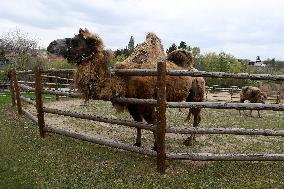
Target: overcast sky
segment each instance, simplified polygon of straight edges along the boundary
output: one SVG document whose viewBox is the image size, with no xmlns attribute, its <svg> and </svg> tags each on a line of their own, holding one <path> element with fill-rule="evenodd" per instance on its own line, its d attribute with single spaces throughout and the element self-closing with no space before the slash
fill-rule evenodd
<svg viewBox="0 0 284 189">
<path fill-rule="evenodd" d="M 41 47 L 46 47 L 52 40 L 60 38 L 71 37 L 78 32 L 79 27 L 90 29 L 88 30 L 98 33 L 104 40 L 106 48 L 116 49 L 125 47 L 128 43 L 130 36 L 134 35 L 135 43 L 139 43 L 143 41 L 147 32 L 155 32 L 161 39 L 165 49 L 169 47 L 172 43 L 178 44 L 182 40 L 192 47 L 197 46 L 201 48 L 201 53 L 212 52 L 223 52 L 230 53 L 238 58 L 247 58 L 253 60 L 259 55 L 262 59 L 273 58 L 284 60 L 284 0 L 278 0 L 164 0 L 7 0 L 1 1 L 0 10 L 0 35 L 4 32 L 8 32 L 17 28 L 36 36 L 40 41 Z"/>
</svg>

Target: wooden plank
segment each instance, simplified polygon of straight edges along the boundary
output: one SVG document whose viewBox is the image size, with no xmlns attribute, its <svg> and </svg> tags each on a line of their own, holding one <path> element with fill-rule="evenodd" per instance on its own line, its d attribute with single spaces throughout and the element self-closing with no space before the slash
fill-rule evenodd
<svg viewBox="0 0 284 189">
<path fill-rule="evenodd" d="M 35 92 L 35 88 L 22 84 L 19 84 L 19 86 L 22 90 L 23 89 L 28 92 Z"/>
<path fill-rule="evenodd" d="M 134 75 L 139 76 L 137 75 L 142 76 L 157 76 L 158 72 L 157 74 L 157 69 L 113 69 L 110 71 L 114 74 L 121 76 L 136 76 Z"/>
<path fill-rule="evenodd" d="M 250 110 L 269 110 L 284 111 L 284 104 L 271 104 L 251 103 L 237 103 L 217 102 L 167 102 L 167 107 L 172 108 L 203 108 L 222 109 L 231 109 Z"/>
<path fill-rule="evenodd" d="M 202 153 L 170 153 L 168 154 L 167 155 L 167 159 L 174 160 L 183 160 L 202 161 L 284 161 L 284 154 L 273 154 L 261 153 L 241 154 L 222 154 Z"/>
<path fill-rule="evenodd" d="M 71 97 L 75 98 L 82 97 L 82 94 L 80 93 L 71 92 L 67 92 L 52 90 L 42 89 L 42 93 L 47 94 L 58 95 Z M 19 86 L 23 89 L 30 92 L 34 92 L 35 90 L 35 88 L 25 85 L 21 84 Z"/>
<path fill-rule="evenodd" d="M 35 116 L 29 111 L 23 108 L 22 107 L 22 112 L 35 123 L 38 124 L 38 120 L 36 116 Z"/>
<path fill-rule="evenodd" d="M 179 76 L 177 75 L 184 76 L 201 77 L 220 78 L 231 78 L 240 79 L 259 80 L 269 80 L 280 81 L 284 81 L 284 75 L 280 75 L 262 74 L 258 74 L 240 73 L 234 73 L 216 72 L 197 71 L 183 70 L 169 70 L 168 69 L 167 74 L 173 76 Z"/>
<path fill-rule="evenodd" d="M 223 78 L 247 79 L 254 80 L 269 80 L 280 81 L 284 81 L 284 75 L 259 74 L 239 73 L 235 73 L 215 72 L 197 71 L 183 70 L 167 70 L 167 75 L 175 76 L 180 75 L 184 76 L 201 77 Z M 156 76 L 157 74 L 157 70 L 155 69 L 111 69 L 112 73 L 119 75 L 132 75 L 151 76 Z M 73 73 L 76 71 L 73 69 L 52 69 L 48 70 L 42 71 L 42 73 Z M 22 74 L 33 73 L 32 69 L 27 71 L 19 71 L 16 73 Z"/>
<path fill-rule="evenodd" d="M 43 78 L 51 78 L 59 80 L 68 81 L 73 81 L 73 79 L 64 78 L 57 76 L 56 76 L 42 75 Z"/>
<path fill-rule="evenodd" d="M 46 70 L 43 70 L 42 73 L 74 73 L 75 71 L 75 69 L 50 69 Z M 17 71 L 18 74 L 32 74 L 35 72 L 32 70 L 25 70 L 21 71 Z"/>
<path fill-rule="evenodd" d="M 119 142 L 106 139 L 100 138 L 94 136 L 83 134 L 76 132 L 64 130 L 60 128 L 46 127 L 43 129 L 47 132 L 55 133 L 58 134 L 74 138 L 94 143 L 111 147 L 125 150 L 141 154 L 151 156 L 156 156 L 157 154 L 155 151 L 139 147 L 134 146 L 130 144 L 126 144 Z"/>
<path fill-rule="evenodd" d="M 25 102 L 34 106 L 36 106 L 36 102 L 30 99 L 23 96 L 19 97 L 21 98 L 21 100 Z"/>
<path fill-rule="evenodd" d="M 280 130 L 262 129 L 257 129 L 237 128 L 197 128 L 193 127 L 189 128 L 169 127 L 171 128 L 167 128 L 166 132 L 168 133 L 185 134 L 225 134 L 244 135 L 254 135 L 273 136 L 284 136 L 284 130 Z"/>
<path fill-rule="evenodd" d="M 141 122 L 137 122 L 121 119 L 117 119 L 109 118 L 101 116 L 98 116 L 86 114 L 82 114 L 75 112 L 70 111 L 66 111 L 55 109 L 44 107 L 43 110 L 44 112 L 49 113 L 66 116 L 89 120 L 115 124 L 128 126 L 131 127 L 139 128 L 147 130 L 155 131 L 156 130 L 156 126 L 154 125 L 148 124 Z"/>
<path fill-rule="evenodd" d="M 64 86 L 69 86 L 72 84 L 65 84 L 57 83 L 59 84 L 55 83 L 51 83 L 47 82 L 48 83 L 42 83 L 42 85 L 49 86 L 57 86 L 55 85 Z M 23 84 L 35 84 L 35 82 L 29 81 L 18 81 L 18 83 Z"/>
<path fill-rule="evenodd" d="M 157 100 L 151 99 L 145 99 L 129 98 L 122 97 L 118 98 L 113 98 L 112 101 L 115 102 L 123 103 L 138 104 L 146 104 L 157 105 Z"/>
</svg>

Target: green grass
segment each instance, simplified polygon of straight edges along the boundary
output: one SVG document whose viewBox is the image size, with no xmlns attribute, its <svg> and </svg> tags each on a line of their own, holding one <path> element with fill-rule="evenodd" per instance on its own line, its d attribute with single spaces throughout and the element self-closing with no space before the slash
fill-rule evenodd
<svg viewBox="0 0 284 189">
<path fill-rule="evenodd" d="M 53 134 L 44 139 L 40 139 L 37 126 L 25 117 L 17 115 L 16 108 L 10 106 L 10 96 L 0 96 L 0 188 L 99 188 L 284 188 L 284 162 L 203 162 L 181 161 L 167 161 L 166 175 L 159 175 L 156 170 L 156 159 L 147 157 L 124 151 L 113 149 L 95 144 Z M 204 110 L 202 127 L 224 127 L 231 123 L 231 127 L 237 127 L 241 123 L 243 127 L 253 127 L 283 129 L 283 112 L 262 111 L 263 119 L 249 118 L 245 121 L 237 112 L 224 110 L 208 110 Z M 207 137 L 201 136 L 197 138 L 198 142 L 192 151 L 202 150 L 204 146 L 218 146 L 217 150 L 240 151 L 264 150 L 267 146 L 269 151 L 284 153 L 284 141 L 282 137 L 276 139 L 272 136 L 271 145 L 268 139 L 255 140 L 251 143 L 246 144 L 242 138 L 235 138 L 231 140 L 227 137 L 217 136 Z M 183 124 L 185 113 L 167 111 L 169 115 L 168 122 L 179 125 Z M 113 114 L 107 105 L 95 102 L 97 110 L 101 110 L 103 114 Z M 86 112 L 95 110 L 92 106 L 82 107 Z M 170 142 L 179 143 L 176 139 L 169 137 Z M 173 150 L 174 144 L 167 144 L 169 150 Z M 126 113 L 115 116 L 122 117 L 130 117 Z M 227 145 L 234 142 L 243 147 Z M 77 124 L 82 122 L 78 120 Z"/>
</svg>

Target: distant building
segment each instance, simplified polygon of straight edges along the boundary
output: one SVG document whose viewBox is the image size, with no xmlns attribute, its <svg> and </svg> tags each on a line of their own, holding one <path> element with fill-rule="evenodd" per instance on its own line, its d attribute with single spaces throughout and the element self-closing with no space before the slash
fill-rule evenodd
<svg viewBox="0 0 284 189">
<path fill-rule="evenodd" d="M 255 61 L 249 61 L 249 63 L 248 64 L 253 66 L 260 67 L 265 67 L 268 65 L 264 64 L 264 61 L 263 63 L 258 55 Z"/>
</svg>

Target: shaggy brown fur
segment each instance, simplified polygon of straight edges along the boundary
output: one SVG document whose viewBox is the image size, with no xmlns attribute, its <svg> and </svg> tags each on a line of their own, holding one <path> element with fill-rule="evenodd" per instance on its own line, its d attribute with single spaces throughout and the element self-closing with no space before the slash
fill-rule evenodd
<svg viewBox="0 0 284 189">
<path fill-rule="evenodd" d="M 173 62 L 177 65 L 186 69 L 188 69 L 192 71 L 198 71 L 197 69 L 193 68 L 193 59 L 192 54 L 188 51 L 181 49 L 177 49 L 179 50 L 175 50 L 168 54 L 167 59 L 168 60 Z M 205 87 L 205 81 L 203 77 L 193 77 L 192 80 L 192 86 L 189 93 L 188 97 L 186 98 L 186 102 L 200 102 L 204 101 Z M 194 127 L 198 127 L 198 126 L 201 121 L 201 108 L 189 108 L 189 112 L 186 121 L 190 121 L 191 113 L 194 117 L 194 121 L 193 125 Z M 186 145 L 192 145 L 195 139 L 195 135 L 193 133 L 189 138 L 184 141 L 185 146 Z"/>
<path fill-rule="evenodd" d="M 191 53 L 190 52 L 183 49 L 177 49 L 179 50 L 175 50 L 169 53 L 167 57 L 167 60 L 174 62 L 177 65 L 184 68 L 188 68 L 189 70 L 193 69 L 193 58 Z"/>
<path fill-rule="evenodd" d="M 68 48 L 70 54 L 67 61 L 76 63 L 78 67 L 75 78 L 77 86 L 81 92 L 94 99 L 98 99 L 111 100 L 112 98 L 117 96 L 122 97 L 156 99 L 156 77 L 150 76 L 143 77 L 141 76 L 130 76 L 118 77 L 110 74 L 110 71 L 107 65 L 108 55 L 103 49 L 103 41 L 96 35 L 92 34 L 86 29 L 84 30 L 80 29 L 79 34 L 72 38 Z M 152 69 L 156 68 L 157 61 L 161 61 L 165 56 L 159 39 L 155 34 L 151 33 L 146 36 L 146 42 L 137 47 L 129 58 L 122 62 L 115 65 L 116 68 L 126 68 L 131 69 L 133 68 Z M 167 101 L 182 101 L 187 98 L 193 83 L 192 77 L 188 76 L 167 76 L 166 78 L 167 96 L 166 94 Z M 155 113 L 155 107 L 150 105 L 124 104 L 113 103 L 115 107 L 127 107 L 130 114 L 131 114 L 135 121 L 142 121 L 144 118 L 149 124 L 156 124 Z M 164 60 L 164 63 L 167 64 L 167 69 L 184 69 L 169 60 Z M 141 129 L 137 129 L 136 145 L 141 147 Z"/>
<path fill-rule="evenodd" d="M 115 65 L 118 68 L 124 69 L 128 69 L 130 64 L 134 64 L 138 67 L 131 67 L 134 68 L 139 68 L 141 64 L 156 64 L 157 61 L 162 60 L 166 57 L 165 56 L 162 45 L 161 46 L 161 41 L 155 34 L 151 32 L 147 34 L 146 39 L 142 44 L 138 45 L 127 59 Z"/>
<path fill-rule="evenodd" d="M 243 103 L 247 100 L 252 103 L 265 103 L 265 102 L 267 99 L 267 95 L 260 90 L 259 88 L 251 86 L 245 86 L 247 87 L 243 87 L 240 94 L 240 102 Z M 252 116 L 252 109 L 250 112 L 250 116 Z M 258 115 L 260 118 L 260 114 L 258 109 Z M 239 109 L 239 112 L 241 115 L 240 111 Z"/>
</svg>

